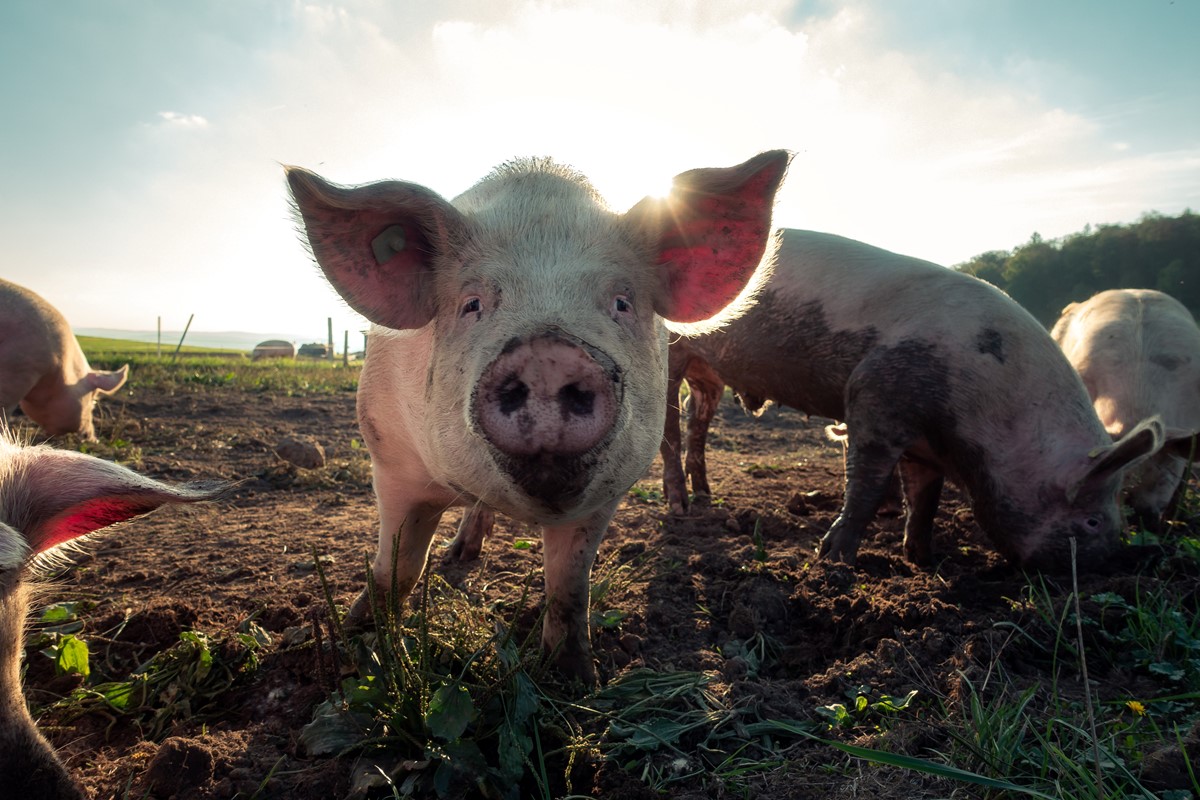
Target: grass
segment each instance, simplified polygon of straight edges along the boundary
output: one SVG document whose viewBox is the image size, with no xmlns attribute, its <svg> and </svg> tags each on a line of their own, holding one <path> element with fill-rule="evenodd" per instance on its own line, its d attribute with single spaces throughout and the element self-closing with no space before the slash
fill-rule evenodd
<svg viewBox="0 0 1200 800">
<path fill-rule="evenodd" d="M 78 343 L 90 360 L 93 356 L 100 357 L 118 357 L 124 355 L 142 355 L 161 354 L 169 357 L 176 350 L 177 342 L 164 342 L 160 349 L 155 343 L 91 336 L 77 336 Z M 248 352 L 234 349 L 201 347 L 184 344 L 180 349 L 180 353 L 186 355 L 219 353 L 227 355 L 244 357 L 248 356 Z"/>
<path fill-rule="evenodd" d="M 116 369 L 125 364 L 131 365 L 127 391 L 134 395 L 140 390 L 151 389 L 168 392 L 201 391 L 212 386 L 259 393 L 276 393 L 292 396 L 347 393 L 356 391 L 361 364 L 353 362 L 344 367 L 340 360 L 284 359 L 264 359 L 253 362 L 244 351 L 184 347 L 177 359 L 164 347 L 164 355 L 154 355 L 154 344 L 94 337 L 78 337 L 91 366 L 100 369 Z"/>
<path fill-rule="evenodd" d="M 356 391 L 360 367 L 357 363 L 344 368 L 340 362 L 274 359 L 257 361 L 207 356 L 182 356 L 177 360 L 167 356 L 125 354 L 89 356 L 91 366 L 101 369 L 115 369 L 126 363 L 131 366 L 127 391 L 135 397 L 140 390 L 151 389 L 164 392 L 199 391 L 216 387 L 259 393 L 275 393 L 290 396 L 349 393 Z"/>
<path fill-rule="evenodd" d="M 299 736 L 308 754 L 360 758 L 352 791 L 386 790 L 394 796 L 460 797 L 473 790 L 483 797 L 516 798 L 584 797 L 575 793 L 579 769 L 607 759 L 619 764 L 657 791 L 700 778 L 733 787 L 784 762 L 783 750 L 817 728 L 812 722 L 765 720 L 750 708 L 736 706 L 709 688 L 715 676 L 696 672 L 662 672 L 642 668 L 629 671 L 580 699 L 556 679 L 543 662 L 536 625 L 523 635 L 493 607 L 482 606 L 429 572 L 417 611 L 406 612 L 389 602 L 377 613 L 375 631 L 346 634 L 335 613 L 328 626 L 329 635 L 315 643 L 332 670 L 339 663 L 345 675 Z M 601 600 L 623 583 L 637 578 L 637 563 L 615 568 L 597 587 Z M 533 575 L 529 574 L 517 609 L 524 606 Z"/>
</svg>

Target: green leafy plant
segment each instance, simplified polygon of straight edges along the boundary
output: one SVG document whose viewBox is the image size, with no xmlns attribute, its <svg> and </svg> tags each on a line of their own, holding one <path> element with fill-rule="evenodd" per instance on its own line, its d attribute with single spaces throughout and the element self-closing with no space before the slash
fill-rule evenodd
<svg viewBox="0 0 1200 800">
<path fill-rule="evenodd" d="M 251 620 L 241 625 L 242 630 L 226 638 L 215 639 L 200 631 L 183 631 L 176 644 L 156 654 L 136 669 L 127 679 L 106 681 L 78 688 L 50 707 L 71 716 L 92 713 L 134 717 L 148 728 L 147 735 L 151 738 L 160 738 L 173 720 L 194 718 L 215 711 L 220 698 L 239 681 L 252 674 L 258 667 L 258 652 L 271 643 L 270 634 Z M 77 648 L 68 658 L 81 658 Z"/>
<path fill-rule="evenodd" d="M 899 698 L 886 694 L 879 694 L 874 697 L 870 686 L 861 685 L 847 690 L 845 694 L 851 703 L 836 703 L 816 708 L 816 712 L 826 723 L 830 729 L 868 725 L 878 730 L 883 728 L 888 719 L 909 708 L 920 691 L 914 689 L 904 696 Z"/>
</svg>

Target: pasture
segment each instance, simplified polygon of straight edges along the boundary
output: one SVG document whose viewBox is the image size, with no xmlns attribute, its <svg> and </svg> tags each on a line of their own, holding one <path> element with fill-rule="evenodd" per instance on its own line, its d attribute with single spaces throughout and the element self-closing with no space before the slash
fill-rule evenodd
<svg viewBox="0 0 1200 800">
<path fill-rule="evenodd" d="M 477 563 L 441 563 L 462 511 L 446 512 L 424 585 L 370 631 L 346 630 L 339 617 L 364 584 L 376 524 L 367 453 L 360 443 L 353 406 L 357 369 L 329 364 L 105 352 L 84 343 L 94 367 L 133 366 L 129 385 L 99 406 L 96 444 L 59 441 L 167 480 L 223 479 L 242 482 L 228 499 L 207 506 L 167 509 L 104 535 L 70 555 L 41 596 L 27 645 L 26 690 L 39 723 L 83 785 L 98 798 L 574 797 L 771 798 L 1200 798 L 1200 527 L 1184 518 L 1160 537 L 1132 530 L 1137 549 L 1112 575 L 1023 575 L 994 553 L 972 522 L 970 507 L 950 487 L 938 517 L 934 569 L 918 570 L 901 559 L 901 517 L 881 515 L 853 567 L 815 563 L 812 553 L 841 505 L 841 449 L 824 438 L 824 423 L 783 408 L 753 420 L 726 399 L 709 436 L 712 503 L 680 517 L 666 513 L 658 464 L 629 492 L 604 542 L 592 581 L 592 634 L 603 686 L 580 698 L 543 669 L 538 654 L 541 554 L 537 532 L 501 516 Z M 326 449 L 326 466 L 299 470 L 274 455 L 274 444 L 288 435 L 314 436 Z"/>
</svg>

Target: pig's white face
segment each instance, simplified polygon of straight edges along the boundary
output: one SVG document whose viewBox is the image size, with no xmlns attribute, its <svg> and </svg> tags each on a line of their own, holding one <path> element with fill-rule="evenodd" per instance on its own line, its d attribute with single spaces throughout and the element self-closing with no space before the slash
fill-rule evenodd
<svg viewBox="0 0 1200 800">
<path fill-rule="evenodd" d="M 554 523 L 577 519 L 618 498 L 644 472 L 658 449 L 665 411 L 666 335 L 662 318 L 693 324 L 714 317 L 766 271 L 755 272 L 770 243 L 770 206 L 789 159 L 776 151 L 727 170 L 699 170 L 679 176 L 671 198 L 644 202 L 622 216 L 610 211 L 582 176 L 546 160 L 514 161 L 449 203 L 422 187 L 392 182 L 348 189 L 332 186 L 301 170 L 290 170 L 289 181 L 316 259 L 344 299 L 378 325 L 430 339 L 423 386 L 398 387 L 398 392 L 423 394 L 421 424 L 409 427 L 433 479 L 464 497 L 477 499 L 528 522 Z"/>
<path fill-rule="evenodd" d="M 435 462 L 447 480 L 461 490 L 521 518 L 568 519 L 635 481 L 658 448 L 665 398 L 664 329 L 653 308 L 658 279 L 648 243 L 640 242 L 619 217 L 597 207 L 568 219 L 554 219 L 553 201 L 538 215 L 558 230 L 536 242 L 511 229 L 509 218 L 482 210 L 474 216 L 475 239 L 486 245 L 468 244 L 457 253 L 458 263 L 443 271 L 448 280 L 433 322 L 437 343 L 430 360 L 427 387 Z M 489 416 L 489 396 L 508 393 L 494 400 L 499 410 Z M 538 190 L 531 203 L 554 194 Z"/>
</svg>

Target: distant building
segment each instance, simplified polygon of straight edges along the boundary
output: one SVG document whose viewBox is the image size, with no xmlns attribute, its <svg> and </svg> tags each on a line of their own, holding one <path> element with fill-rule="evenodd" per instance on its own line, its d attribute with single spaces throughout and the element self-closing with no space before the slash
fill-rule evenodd
<svg viewBox="0 0 1200 800">
<path fill-rule="evenodd" d="M 300 346 L 298 353 L 300 357 L 327 359 L 332 357 L 332 348 L 327 343 L 308 343 Z"/>
<path fill-rule="evenodd" d="M 290 342 L 282 340 L 268 340 L 259 343 L 254 348 L 252 352 L 252 360 L 256 360 L 268 358 L 294 358 L 296 355 L 296 347 Z"/>
</svg>

